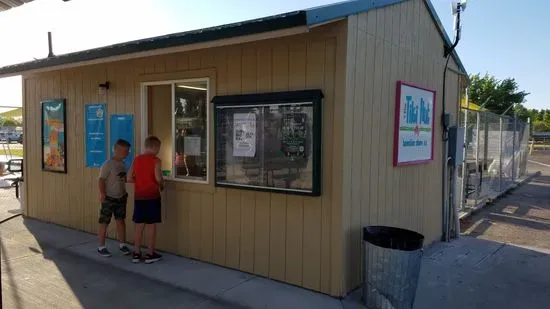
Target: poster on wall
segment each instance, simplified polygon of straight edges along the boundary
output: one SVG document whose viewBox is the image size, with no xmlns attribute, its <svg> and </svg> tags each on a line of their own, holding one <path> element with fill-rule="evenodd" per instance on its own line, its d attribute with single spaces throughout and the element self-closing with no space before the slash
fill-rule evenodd
<svg viewBox="0 0 550 309">
<path fill-rule="evenodd" d="M 114 145 L 118 139 L 123 139 L 129 142 L 131 145 L 130 151 L 128 157 L 124 161 L 126 169 L 129 169 L 133 159 L 135 146 L 134 143 L 134 124 L 133 115 L 127 114 L 113 114 L 110 118 L 110 144 L 111 158 L 113 155 Z"/>
<path fill-rule="evenodd" d="M 85 121 L 86 141 L 86 167 L 97 168 L 101 166 L 101 164 L 107 160 L 106 139 L 106 104 L 86 104 L 85 109 L 85 113 L 86 117 Z"/>
<path fill-rule="evenodd" d="M 61 173 L 67 173 L 66 150 L 66 120 L 65 99 L 53 99 L 51 100 L 46 100 L 41 102 L 41 122 L 42 134 L 41 138 L 42 144 L 42 169 L 45 171 Z"/>
<path fill-rule="evenodd" d="M 256 113 L 234 113 L 233 116 L 233 157 L 254 157 L 256 153 Z"/>
<path fill-rule="evenodd" d="M 302 112 L 291 112 L 289 113 L 285 113 L 282 120 L 282 124 L 281 150 L 287 157 L 304 157 L 306 153 L 307 135 L 307 114 Z"/>
<path fill-rule="evenodd" d="M 426 163 L 433 160 L 434 138 L 435 95 L 435 91 L 398 81 L 396 92 L 396 104 L 394 146 L 394 166 L 413 165 Z"/>
</svg>

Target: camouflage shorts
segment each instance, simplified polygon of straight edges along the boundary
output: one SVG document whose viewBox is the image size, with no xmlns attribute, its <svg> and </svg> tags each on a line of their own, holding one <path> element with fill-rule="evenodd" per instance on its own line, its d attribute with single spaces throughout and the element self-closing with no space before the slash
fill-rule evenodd
<svg viewBox="0 0 550 309">
<path fill-rule="evenodd" d="M 117 199 L 108 197 L 102 202 L 101 207 L 98 223 L 103 224 L 109 224 L 114 214 L 115 220 L 124 220 L 126 217 L 126 212 L 127 196 Z"/>
</svg>

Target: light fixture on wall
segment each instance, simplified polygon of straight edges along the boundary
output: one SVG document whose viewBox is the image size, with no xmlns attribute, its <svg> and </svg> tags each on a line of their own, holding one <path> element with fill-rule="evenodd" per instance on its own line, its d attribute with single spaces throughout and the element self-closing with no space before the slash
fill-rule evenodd
<svg viewBox="0 0 550 309">
<path fill-rule="evenodd" d="M 108 90 L 110 86 L 110 82 L 108 81 L 104 82 L 106 83 L 99 84 L 98 89 L 98 91 L 99 95 L 106 95 Z"/>
</svg>

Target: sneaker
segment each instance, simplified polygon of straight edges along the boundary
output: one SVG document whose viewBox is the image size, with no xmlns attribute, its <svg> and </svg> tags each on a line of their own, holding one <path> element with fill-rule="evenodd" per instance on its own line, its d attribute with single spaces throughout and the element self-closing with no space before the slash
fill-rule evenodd
<svg viewBox="0 0 550 309">
<path fill-rule="evenodd" d="M 141 253 L 134 252 L 132 256 L 132 262 L 135 263 L 139 263 L 141 259 Z"/>
<path fill-rule="evenodd" d="M 111 254 L 107 248 L 103 247 L 102 248 L 98 248 L 97 250 L 98 254 L 104 257 L 110 257 L 111 255 Z"/>
<path fill-rule="evenodd" d="M 159 261 L 162 257 L 161 255 L 155 252 L 152 254 L 146 254 L 145 259 L 145 263 L 148 264 L 153 263 Z"/>
<path fill-rule="evenodd" d="M 132 252 L 129 247 L 124 244 L 121 244 L 119 247 L 120 252 L 125 256 L 130 255 Z"/>
</svg>

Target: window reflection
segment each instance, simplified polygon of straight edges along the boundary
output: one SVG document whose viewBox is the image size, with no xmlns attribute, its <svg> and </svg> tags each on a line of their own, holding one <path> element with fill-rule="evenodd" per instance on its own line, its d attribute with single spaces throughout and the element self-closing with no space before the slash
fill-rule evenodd
<svg viewBox="0 0 550 309">
<path fill-rule="evenodd" d="M 207 122 L 208 94 L 208 81 L 189 81 L 175 84 L 175 114 L 174 118 L 175 136 L 175 177 L 181 179 L 206 180 L 207 176 L 207 134 L 208 126 Z"/>
<path fill-rule="evenodd" d="M 313 190 L 312 132 L 313 106 L 307 102 L 299 104 L 280 104 L 268 106 L 244 106 L 220 108 L 217 113 L 217 125 L 218 129 L 216 161 L 218 183 L 225 184 L 295 190 L 300 191 L 309 191 Z"/>
</svg>

